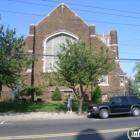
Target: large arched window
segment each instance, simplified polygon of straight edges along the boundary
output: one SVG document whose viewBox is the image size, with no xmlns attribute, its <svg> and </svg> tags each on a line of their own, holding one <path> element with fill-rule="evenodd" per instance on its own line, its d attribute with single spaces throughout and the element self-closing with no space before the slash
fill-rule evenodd
<svg viewBox="0 0 140 140">
<path fill-rule="evenodd" d="M 60 33 L 56 33 L 52 35 L 51 35 L 45 39 L 44 43 L 43 47 L 44 45 L 44 60 L 43 58 L 44 63 L 43 68 L 43 72 L 51 72 L 52 69 L 54 69 L 55 61 L 56 63 L 57 57 L 56 57 L 58 50 L 59 52 L 59 48 L 60 44 L 65 43 L 65 42 L 67 38 L 75 41 L 79 38 L 78 37 L 69 33 L 65 32 L 58 32 Z"/>
</svg>

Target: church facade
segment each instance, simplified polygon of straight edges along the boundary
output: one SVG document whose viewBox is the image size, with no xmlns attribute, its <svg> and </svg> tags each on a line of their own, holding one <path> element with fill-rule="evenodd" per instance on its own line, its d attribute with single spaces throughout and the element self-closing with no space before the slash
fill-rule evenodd
<svg viewBox="0 0 140 140">
<path fill-rule="evenodd" d="M 38 58 L 38 61 L 34 62 L 29 70 L 28 68 L 27 70 L 28 78 L 26 82 L 28 85 L 32 84 L 36 85 L 38 81 L 37 76 L 35 76 L 41 72 L 45 73 L 46 71 L 51 73 L 50 64 L 55 64 L 55 56 L 58 50 L 58 44 L 64 42 L 66 38 L 70 38 L 74 40 L 77 40 L 80 35 L 82 41 L 83 40 L 86 44 L 86 45 L 96 49 L 100 48 L 102 46 L 108 49 L 111 56 L 116 58 L 116 60 L 119 58 L 118 53 L 117 30 L 112 30 L 107 34 L 100 34 L 96 33 L 95 27 L 94 23 L 93 25 L 89 25 L 82 20 L 79 16 L 66 5 L 62 3 L 62 4 L 58 5 L 56 8 L 37 24 L 36 25 L 32 24 L 30 26 L 29 31 L 29 35 L 25 38 L 25 42 L 27 51 Z M 128 93 L 127 80 L 127 75 L 122 69 L 119 63 L 119 61 L 116 61 L 113 69 L 108 75 L 104 77 L 105 80 L 99 84 L 102 90 L 103 95 L 107 96 L 124 95 Z M 50 95 L 54 89 L 50 88 L 44 93 L 43 98 L 48 98 L 47 94 Z M 69 93 L 73 91 L 72 90 L 68 88 L 64 87 L 59 89 L 63 92 L 65 93 Z"/>
</svg>

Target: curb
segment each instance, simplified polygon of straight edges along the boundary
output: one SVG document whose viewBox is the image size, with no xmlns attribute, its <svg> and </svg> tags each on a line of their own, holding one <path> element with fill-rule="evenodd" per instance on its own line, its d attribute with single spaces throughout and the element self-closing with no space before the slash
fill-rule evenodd
<svg viewBox="0 0 140 140">
<path fill-rule="evenodd" d="M 85 112 L 81 113 L 83 114 L 78 114 L 78 112 L 66 113 L 68 112 L 27 112 L 25 113 L 0 113 L 0 120 L 11 121 L 17 121 L 21 120 L 19 121 L 30 120 L 38 120 L 45 119 L 43 120 L 48 119 L 46 120 L 51 119 L 67 119 L 82 118 L 87 118 L 87 113 Z"/>
</svg>

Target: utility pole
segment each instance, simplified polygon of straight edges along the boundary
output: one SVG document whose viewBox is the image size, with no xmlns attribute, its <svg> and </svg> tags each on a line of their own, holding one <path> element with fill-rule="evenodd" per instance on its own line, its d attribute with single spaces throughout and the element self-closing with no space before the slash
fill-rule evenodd
<svg viewBox="0 0 140 140">
<path fill-rule="evenodd" d="M 0 83 L 0 101 L 2 97 L 1 93 L 2 95 L 2 83 Z"/>
<path fill-rule="evenodd" d="M 34 86 L 34 60 L 32 63 L 32 67 L 31 78 L 31 86 Z M 34 57 L 35 53 L 35 27 L 34 25 L 34 30 L 33 43 L 33 52 L 32 54 Z"/>
<path fill-rule="evenodd" d="M 32 55 L 34 58 L 35 54 L 35 25 L 31 25 L 30 29 L 31 31 L 32 43 L 33 41 L 32 45 L 32 49 L 31 47 L 32 51 Z M 34 62 L 33 60 L 31 67 L 32 71 L 31 72 L 31 87 L 35 86 L 34 85 Z M 34 93 L 31 93 L 31 98 L 33 102 L 34 100 Z"/>
</svg>

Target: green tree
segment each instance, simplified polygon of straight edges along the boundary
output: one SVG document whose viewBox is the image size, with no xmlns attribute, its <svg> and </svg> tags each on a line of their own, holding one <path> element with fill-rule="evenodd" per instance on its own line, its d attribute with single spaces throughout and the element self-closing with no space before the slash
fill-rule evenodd
<svg viewBox="0 0 140 140">
<path fill-rule="evenodd" d="M 129 94 L 133 94 L 135 89 L 134 84 L 134 80 L 132 79 L 130 78 L 132 77 L 128 78 L 128 90 Z"/>
<path fill-rule="evenodd" d="M 135 72 L 135 79 L 138 83 L 140 80 L 140 62 L 136 62 L 135 65 L 134 69 L 133 67 L 133 72 Z"/>
<path fill-rule="evenodd" d="M 73 41 L 67 39 L 65 43 L 60 45 L 60 49 L 58 53 L 57 54 L 58 61 L 56 62 L 56 66 L 54 71 L 55 72 L 50 74 L 46 73 L 45 76 L 50 82 L 48 82 L 51 86 L 56 84 L 58 85 L 62 85 L 71 88 L 79 100 L 80 104 L 79 105 L 79 114 L 83 113 L 82 112 L 83 102 L 85 94 L 89 86 L 93 85 L 97 85 L 99 81 L 99 77 L 103 75 L 107 75 L 112 69 L 114 61 L 115 60 L 108 56 L 108 50 L 104 50 L 102 46 L 99 52 L 98 52 L 93 49 L 91 49 L 91 47 L 86 46 L 86 45 L 83 41 L 79 39 L 80 40 L 71 42 Z"/>
<path fill-rule="evenodd" d="M 5 30 L 3 25 L 0 25 L 0 91 L 2 90 L 2 86 L 6 86 L 12 89 L 13 89 L 19 85 L 23 85 L 23 82 L 26 77 L 26 75 L 24 75 L 24 76 L 20 73 L 24 70 L 28 67 L 29 67 L 32 62 L 32 61 L 36 60 L 32 57 L 29 58 L 26 54 L 25 56 L 25 49 L 24 45 L 23 36 L 19 37 L 16 36 L 16 32 L 15 28 L 14 30 L 9 29 L 9 27 L 6 29 Z M 1 93 L 0 96 L 1 98 Z"/>
<path fill-rule="evenodd" d="M 133 67 L 133 72 L 135 72 L 135 74 L 134 78 L 135 76 L 134 81 L 132 84 L 133 85 L 133 89 L 136 89 L 132 91 L 135 92 L 136 95 L 140 96 L 140 62 L 136 62 L 135 65 L 134 69 Z"/>
<path fill-rule="evenodd" d="M 91 98 L 92 102 L 96 104 L 97 103 L 101 103 L 102 101 L 102 95 L 101 90 L 99 86 L 96 86 L 98 87 L 94 87 L 96 88 L 92 91 L 91 96 L 92 94 Z"/>
<path fill-rule="evenodd" d="M 27 87 L 19 93 L 21 94 L 19 95 L 24 96 L 28 96 L 26 97 L 31 96 L 32 98 L 31 98 L 33 102 L 34 100 L 34 95 L 39 96 L 43 94 L 43 91 L 41 90 L 42 89 L 36 86 L 30 86 L 28 87 Z M 33 97 L 32 96 L 33 94 Z"/>
<path fill-rule="evenodd" d="M 61 93 L 58 87 L 56 87 L 51 97 L 53 101 L 60 101 L 61 99 Z"/>
</svg>

